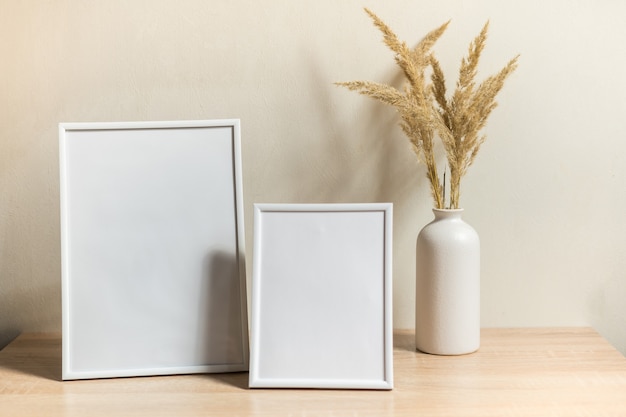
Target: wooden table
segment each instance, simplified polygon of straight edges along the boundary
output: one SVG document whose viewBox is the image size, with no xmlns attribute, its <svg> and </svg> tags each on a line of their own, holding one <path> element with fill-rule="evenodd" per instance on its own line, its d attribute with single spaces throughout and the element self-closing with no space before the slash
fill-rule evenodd
<svg viewBox="0 0 626 417">
<path fill-rule="evenodd" d="M 61 382 L 61 341 L 58 335 L 23 334 L 0 352 L 0 416 L 130 416 L 328 416 L 490 416 L 626 416 L 626 359 L 594 331 L 587 328 L 558 328 L 554 329 L 483 329 L 480 352 L 460 357 L 441 357 L 414 352 L 412 332 L 396 330 L 394 355 L 395 387 L 392 391 L 324 390 L 248 390 L 247 373 L 128 378 Z"/>
</svg>

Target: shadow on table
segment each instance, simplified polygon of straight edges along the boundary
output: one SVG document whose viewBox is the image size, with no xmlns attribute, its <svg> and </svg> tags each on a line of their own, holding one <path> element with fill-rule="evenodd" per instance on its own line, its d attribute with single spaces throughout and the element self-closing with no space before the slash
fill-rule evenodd
<svg viewBox="0 0 626 417">
<path fill-rule="evenodd" d="M 0 351 L 14 340 L 20 333 L 20 331 L 16 329 L 0 329 Z"/>
<path fill-rule="evenodd" d="M 248 372 L 234 372 L 232 373 L 226 373 L 204 374 L 209 378 L 213 380 L 218 381 L 223 384 L 239 389 L 244 390 L 248 390 Z"/>
<path fill-rule="evenodd" d="M 394 331 L 394 339 L 393 344 L 395 350 L 399 350 L 412 352 L 416 352 L 415 344 L 415 340 L 414 333 L 404 330 L 400 330 L 398 331 Z"/>
<path fill-rule="evenodd" d="M 24 374 L 61 382 L 62 372 L 61 339 L 59 335 L 47 335 L 36 335 L 36 339 L 31 335 L 21 335 L 14 339 L 0 354 L 0 368 L 12 370 Z"/>
</svg>

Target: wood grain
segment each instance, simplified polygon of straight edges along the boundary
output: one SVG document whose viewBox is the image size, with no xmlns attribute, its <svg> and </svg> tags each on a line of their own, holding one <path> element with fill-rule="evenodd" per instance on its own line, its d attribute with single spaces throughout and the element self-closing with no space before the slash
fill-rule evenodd
<svg viewBox="0 0 626 417">
<path fill-rule="evenodd" d="M 548 328 L 543 329 L 483 329 L 481 349 L 475 354 L 449 357 L 429 355 L 413 351 L 413 334 L 409 331 L 396 331 L 394 339 L 395 388 L 391 391 L 325 390 L 251 390 L 247 388 L 248 373 L 127 378 L 61 382 L 61 343 L 59 335 L 23 334 L 0 353 L 0 416 L 207 416 L 499 416 L 626 416 L 626 359 L 591 328 Z"/>
</svg>

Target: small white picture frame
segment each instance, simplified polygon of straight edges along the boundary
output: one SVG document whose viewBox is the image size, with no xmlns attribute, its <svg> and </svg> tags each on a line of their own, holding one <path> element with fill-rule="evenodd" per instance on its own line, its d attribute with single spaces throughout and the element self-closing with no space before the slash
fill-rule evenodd
<svg viewBox="0 0 626 417">
<path fill-rule="evenodd" d="M 249 362 L 245 272 L 240 127 L 239 119 L 192 121 L 97 123 L 63 123 L 59 124 L 62 270 L 62 380 L 216 372 L 246 371 Z"/>
<path fill-rule="evenodd" d="M 374 203 L 369 204 L 255 204 L 254 209 L 254 247 L 252 289 L 249 387 L 254 388 L 393 389 L 392 266 L 392 203 Z"/>
</svg>

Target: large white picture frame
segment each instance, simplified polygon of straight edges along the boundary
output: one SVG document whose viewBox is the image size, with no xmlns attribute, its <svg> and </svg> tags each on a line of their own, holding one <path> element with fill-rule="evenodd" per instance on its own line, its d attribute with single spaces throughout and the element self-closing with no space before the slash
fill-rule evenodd
<svg viewBox="0 0 626 417">
<path fill-rule="evenodd" d="M 59 124 L 60 164 L 63 333 L 62 344 L 62 379 L 78 379 L 214 372 L 244 371 L 248 369 L 248 329 L 247 324 L 240 130 L 239 119 L 195 121 L 99 123 L 63 123 Z"/>
<path fill-rule="evenodd" d="M 374 203 L 370 204 L 255 204 L 254 209 L 254 247 L 252 289 L 249 387 L 254 388 L 327 388 L 350 389 L 393 389 L 392 282 L 392 203 Z"/>
</svg>

